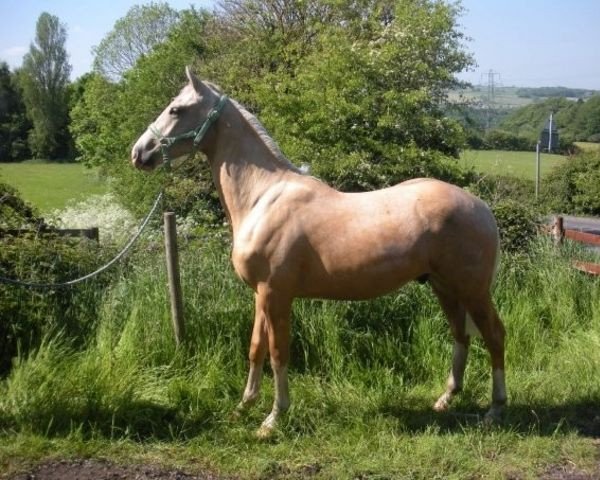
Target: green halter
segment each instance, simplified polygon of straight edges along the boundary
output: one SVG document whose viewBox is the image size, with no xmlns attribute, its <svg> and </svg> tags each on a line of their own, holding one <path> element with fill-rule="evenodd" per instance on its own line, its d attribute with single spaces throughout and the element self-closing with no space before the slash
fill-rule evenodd
<svg viewBox="0 0 600 480">
<path fill-rule="evenodd" d="M 208 114 L 202 125 L 197 128 L 176 136 L 168 137 L 163 135 L 161 131 L 151 125 L 149 129 L 159 142 L 165 168 L 167 171 L 171 170 L 171 159 L 169 155 L 169 148 L 182 140 L 189 139 L 193 139 L 193 148 L 189 155 L 188 159 L 194 154 L 194 150 L 200 143 L 211 126 L 219 117 L 228 99 L 227 95 L 222 95 L 217 104 Z"/>
</svg>

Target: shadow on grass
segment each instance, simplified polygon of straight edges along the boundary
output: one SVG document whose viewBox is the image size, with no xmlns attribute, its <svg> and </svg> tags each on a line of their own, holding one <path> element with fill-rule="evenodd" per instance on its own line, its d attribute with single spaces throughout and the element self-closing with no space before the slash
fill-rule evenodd
<svg viewBox="0 0 600 480">
<path fill-rule="evenodd" d="M 0 431 L 17 431 L 22 429 L 50 437 L 62 437 L 76 432 L 83 438 L 101 437 L 113 439 L 121 439 L 125 438 L 140 442 L 159 440 L 163 441 L 184 440 L 195 437 L 205 431 L 218 428 L 219 414 L 209 409 L 197 409 L 194 413 L 148 401 L 133 401 L 122 407 L 112 409 L 108 406 L 94 407 L 85 410 L 56 412 L 41 417 L 27 420 L 12 417 L 8 415 L 0 417 Z"/>
<path fill-rule="evenodd" d="M 600 438 L 600 399 L 592 398 L 578 400 L 562 404 L 550 404 L 536 403 L 526 404 L 512 403 L 507 405 L 503 418 L 494 428 L 526 434 L 535 434 L 543 436 L 549 436 L 559 433 L 574 432 L 583 437 Z M 439 413 L 428 407 L 422 401 L 381 405 L 380 414 L 391 416 L 397 419 L 402 426 L 403 430 L 414 433 L 422 433 L 434 427 L 439 428 L 440 433 L 451 433 L 460 432 L 467 428 L 483 426 L 483 422 L 486 411 L 473 401 L 461 400 L 457 405 L 447 412 Z"/>
</svg>

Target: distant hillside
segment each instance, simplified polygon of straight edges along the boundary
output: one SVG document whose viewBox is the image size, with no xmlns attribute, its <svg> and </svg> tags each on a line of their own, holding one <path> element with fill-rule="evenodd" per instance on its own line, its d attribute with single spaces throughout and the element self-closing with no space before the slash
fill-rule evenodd
<svg viewBox="0 0 600 480">
<path fill-rule="evenodd" d="M 552 98 L 586 99 L 596 94 L 600 94 L 600 91 L 562 87 L 541 87 L 535 88 L 511 86 L 507 87 L 495 86 L 492 93 L 487 86 L 474 86 L 474 87 L 461 90 L 454 90 L 449 93 L 449 102 L 463 104 L 463 103 L 484 106 L 490 105 L 492 108 L 503 109 L 518 108 L 532 103 L 536 101 Z"/>
<path fill-rule="evenodd" d="M 549 98 L 515 110 L 501 120 L 497 128 L 533 140 L 538 138 L 539 134 L 549 117 L 550 113 L 554 113 L 554 119 L 563 140 L 568 143 L 577 141 L 600 142 L 600 95 L 595 95 L 585 100 L 574 101 L 563 98 Z"/>
<path fill-rule="evenodd" d="M 466 130 L 469 144 L 474 148 L 483 148 L 487 141 L 487 148 L 500 148 L 487 138 L 492 131 L 510 135 L 515 147 L 520 144 L 535 145 L 544 126 L 551 112 L 555 114 L 554 118 L 559 129 L 561 144 L 567 146 L 575 141 L 600 142 L 600 91 L 562 87 L 525 88 L 521 87 L 495 87 L 492 93 L 486 86 L 476 86 L 471 88 L 449 92 L 447 115 L 458 120 Z"/>
<path fill-rule="evenodd" d="M 519 87 L 495 87 L 491 104 L 496 108 L 517 108 L 531 103 L 534 101 L 533 97 L 522 97 L 517 94 Z M 487 87 L 483 86 L 473 86 L 475 87 L 459 90 L 454 90 L 449 93 L 449 102 L 456 104 L 470 104 L 476 106 L 488 105 L 488 101 L 489 93 Z"/>
<path fill-rule="evenodd" d="M 560 87 L 519 88 L 515 91 L 518 97 L 525 98 L 541 99 L 548 98 L 558 98 L 556 97 L 575 99 L 585 99 L 590 97 L 599 92 L 586 89 L 578 89 L 558 86 Z"/>
</svg>

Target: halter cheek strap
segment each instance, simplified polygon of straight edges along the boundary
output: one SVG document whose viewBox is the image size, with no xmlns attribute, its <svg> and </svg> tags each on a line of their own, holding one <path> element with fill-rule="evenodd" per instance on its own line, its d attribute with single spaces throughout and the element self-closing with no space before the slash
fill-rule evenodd
<svg viewBox="0 0 600 480">
<path fill-rule="evenodd" d="M 159 142 L 164 164 L 166 170 L 171 170 L 171 159 L 169 155 L 169 150 L 171 146 L 183 140 L 189 139 L 193 139 L 193 148 L 189 155 L 188 160 L 194 153 L 194 149 L 198 148 L 200 143 L 212 125 L 219 117 L 228 99 L 227 95 L 222 95 L 219 100 L 216 106 L 211 109 L 203 123 L 197 128 L 176 136 L 166 137 L 162 133 L 154 124 L 150 125 L 149 130 Z"/>
</svg>

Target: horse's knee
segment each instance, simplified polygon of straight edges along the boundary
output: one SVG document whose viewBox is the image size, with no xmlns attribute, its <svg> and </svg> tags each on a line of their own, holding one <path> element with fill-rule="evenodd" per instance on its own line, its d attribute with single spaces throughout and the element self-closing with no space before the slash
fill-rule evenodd
<svg viewBox="0 0 600 480">
<path fill-rule="evenodd" d="M 256 341 L 252 340 L 250 345 L 249 354 L 249 359 L 251 363 L 256 364 L 262 363 L 265 359 L 267 350 L 265 341 Z"/>
</svg>

